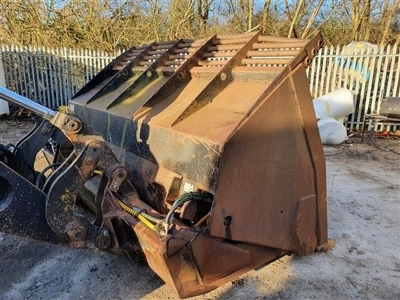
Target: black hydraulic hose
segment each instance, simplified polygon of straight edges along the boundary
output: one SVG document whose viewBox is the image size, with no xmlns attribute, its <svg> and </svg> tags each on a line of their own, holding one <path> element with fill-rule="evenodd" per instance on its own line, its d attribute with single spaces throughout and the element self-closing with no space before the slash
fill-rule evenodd
<svg viewBox="0 0 400 300">
<path fill-rule="evenodd" d="M 47 171 L 52 168 L 57 167 L 62 164 L 59 162 L 55 163 L 54 163 L 50 165 L 49 165 L 42 170 L 39 174 L 36 179 L 35 186 L 36 184 L 36 187 L 40 188 L 40 183 L 42 179 L 42 178 Z"/>
</svg>

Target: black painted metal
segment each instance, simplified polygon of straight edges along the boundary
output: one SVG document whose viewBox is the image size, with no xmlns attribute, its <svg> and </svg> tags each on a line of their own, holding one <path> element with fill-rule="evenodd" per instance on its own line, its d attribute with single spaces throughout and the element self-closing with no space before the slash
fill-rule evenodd
<svg viewBox="0 0 400 300">
<path fill-rule="evenodd" d="M 21 159 L 33 170 L 36 157 L 36 155 L 39 151 L 46 143 L 53 134 L 55 128 L 50 122 L 45 120 L 37 119 L 35 128 L 26 136 L 22 140 L 18 142 L 16 150 L 15 155 Z"/>
<path fill-rule="evenodd" d="M 38 239 L 55 243 L 66 242 L 55 234 L 51 229 L 47 223 L 45 214 L 46 204 L 46 195 L 27 180 L 4 164 L 0 161 L 0 231 L 13 234 Z"/>
<path fill-rule="evenodd" d="M 152 49 L 153 44 L 148 45 L 142 49 L 132 58 L 131 58 L 126 62 L 118 73 L 114 74 L 111 78 L 107 79 L 106 84 L 102 85 L 98 92 L 93 96 L 90 102 L 106 94 L 111 92 L 117 88 L 121 86 L 121 84 L 125 82 L 129 79 L 133 77 L 136 73 L 133 69 L 133 67 L 138 65 L 140 61 L 142 61 L 143 57 Z M 115 99 L 111 99 L 109 100 L 115 101 Z"/>
<path fill-rule="evenodd" d="M 133 53 L 137 52 L 136 47 L 133 47 L 127 51 L 119 56 L 111 62 L 103 69 L 91 80 L 73 96 L 73 99 L 78 97 L 83 94 L 97 87 L 102 84 L 106 84 L 108 80 L 110 80 L 114 75 L 118 74 L 119 70 L 117 70 L 117 66 L 118 66 L 129 61 L 130 56 L 135 56 Z"/>
</svg>

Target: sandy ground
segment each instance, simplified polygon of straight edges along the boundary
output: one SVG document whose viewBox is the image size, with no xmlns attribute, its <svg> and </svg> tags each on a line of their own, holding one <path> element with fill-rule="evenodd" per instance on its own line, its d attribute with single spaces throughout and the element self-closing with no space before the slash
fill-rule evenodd
<svg viewBox="0 0 400 300">
<path fill-rule="evenodd" d="M 400 141 L 395 138 L 376 139 L 372 144 L 362 143 L 356 137 L 339 146 L 325 146 L 327 169 L 328 204 L 329 220 L 329 237 L 334 243 L 334 248 L 328 252 L 315 253 L 307 257 L 293 256 L 283 258 L 260 270 L 251 272 L 231 283 L 227 284 L 212 292 L 192 299 L 400 299 Z M 144 264 L 138 265 L 122 257 L 117 257 L 106 252 L 86 249 L 73 249 L 0 233 L 0 299 L 8 300 L 17 299 L 177 299 L 173 290 L 167 286 Z M 0 143 L 6 143 L 19 138 L 29 127 L 25 120 L 18 124 L 6 124 L 5 119 L 0 119 Z"/>
</svg>

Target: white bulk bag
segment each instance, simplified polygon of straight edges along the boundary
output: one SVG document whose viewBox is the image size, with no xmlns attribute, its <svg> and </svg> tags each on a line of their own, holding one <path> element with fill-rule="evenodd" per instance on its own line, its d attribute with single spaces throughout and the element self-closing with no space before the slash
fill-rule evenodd
<svg viewBox="0 0 400 300">
<path fill-rule="evenodd" d="M 329 145 L 337 145 L 347 140 L 348 139 L 347 132 L 346 128 L 345 127 L 342 123 L 331 117 L 325 117 L 327 118 L 320 119 L 317 124 L 318 124 L 318 127 L 322 143 L 322 144 Z"/>
<path fill-rule="evenodd" d="M 353 93 L 349 90 L 345 88 L 340 88 L 313 100 L 314 109 L 316 114 L 317 119 L 322 119 L 327 117 L 331 117 L 336 119 L 340 119 L 350 113 L 354 112 L 354 108 Z"/>
</svg>

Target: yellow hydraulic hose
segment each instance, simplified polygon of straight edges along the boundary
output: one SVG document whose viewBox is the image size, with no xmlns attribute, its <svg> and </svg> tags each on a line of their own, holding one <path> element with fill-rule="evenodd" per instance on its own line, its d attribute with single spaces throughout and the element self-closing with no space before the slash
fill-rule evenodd
<svg viewBox="0 0 400 300">
<path fill-rule="evenodd" d="M 154 231 L 156 231 L 156 228 L 154 224 L 152 223 L 142 215 L 141 214 L 130 207 L 117 198 L 116 199 L 118 204 L 126 211 L 137 218 L 142 222 L 149 228 Z M 98 170 L 94 170 L 93 173 L 100 176 L 103 174 L 102 171 Z"/>
<path fill-rule="evenodd" d="M 152 230 L 154 231 L 156 230 L 155 225 L 145 218 L 144 216 L 137 212 L 135 210 L 128 206 L 124 203 L 121 200 L 117 199 L 118 204 L 126 211 L 137 218 L 142 222 L 148 227 Z"/>
</svg>

